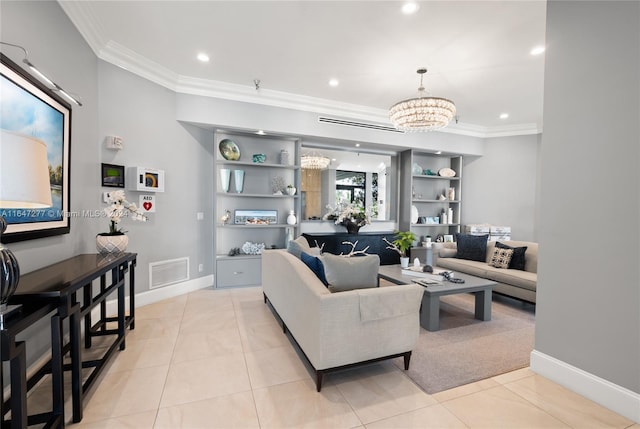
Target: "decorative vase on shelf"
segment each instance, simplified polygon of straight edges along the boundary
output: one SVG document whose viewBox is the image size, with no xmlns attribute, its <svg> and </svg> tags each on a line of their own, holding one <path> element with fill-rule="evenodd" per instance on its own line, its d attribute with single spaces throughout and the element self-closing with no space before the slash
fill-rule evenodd
<svg viewBox="0 0 640 429">
<path fill-rule="evenodd" d="M 222 188 L 224 192 L 228 192 L 229 191 L 231 170 L 229 169 L 220 169 L 221 185 Z"/>
<path fill-rule="evenodd" d="M 243 189 L 244 179 L 244 170 L 234 170 L 234 174 L 235 188 L 237 193 L 242 193 Z"/>
<path fill-rule="evenodd" d="M 297 189 L 296 188 L 291 186 L 292 187 L 287 187 L 286 190 L 288 194 L 288 195 L 292 196 L 296 194 Z"/>
<path fill-rule="evenodd" d="M 280 153 L 280 160 L 279 160 L 281 165 L 289 165 L 289 154 L 287 150 L 283 149 Z"/>
<path fill-rule="evenodd" d="M 96 247 L 99 253 L 104 254 L 121 253 L 126 251 L 128 244 L 128 236 L 124 234 L 114 235 L 104 235 L 98 234 L 96 237 Z"/>
<path fill-rule="evenodd" d="M 296 225 L 297 221 L 294 210 L 290 210 L 286 220 L 288 225 Z"/>
<path fill-rule="evenodd" d="M 362 227 L 359 224 L 350 220 L 343 220 L 342 225 L 346 227 L 348 233 L 351 234 L 358 234 L 359 230 Z"/>
</svg>

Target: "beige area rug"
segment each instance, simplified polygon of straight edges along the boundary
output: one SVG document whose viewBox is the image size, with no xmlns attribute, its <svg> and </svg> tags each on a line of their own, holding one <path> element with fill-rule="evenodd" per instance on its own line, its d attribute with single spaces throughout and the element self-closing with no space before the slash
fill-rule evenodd
<svg viewBox="0 0 640 429">
<path fill-rule="evenodd" d="M 421 328 L 417 346 L 413 351 L 409 370 L 404 372 L 426 392 L 431 394 L 529 366 L 530 353 L 533 349 L 534 341 L 535 306 L 495 295 L 492 304 L 492 321 L 483 322 L 474 318 L 474 297 L 470 293 L 441 297 L 440 330 L 432 333 Z M 394 359 L 394 364 L 403 369 L 403 359 Z"/>
</svg>

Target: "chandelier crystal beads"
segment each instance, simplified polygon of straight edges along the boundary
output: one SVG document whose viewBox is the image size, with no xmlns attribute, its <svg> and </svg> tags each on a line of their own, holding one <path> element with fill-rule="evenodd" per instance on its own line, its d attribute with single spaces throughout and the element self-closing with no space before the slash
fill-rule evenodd
<svg viewBox="0 0 640 429">
<path fill-rule="evenodd" d="M 455 105 L 452 101 L 445 98 L 437 97 L 424 96 L 425 89 L 422 83 L 423 77 L 427 70 L 423 68 L 416 71 L 421 77 L 419 92 L 419 97 L 398 102 L 390 108 L 389 115 L 391 121 L 396 128 L 403 131 L 429 131 L 441 128 L 446 127 L 456 114 L 456 109 Z"/>
</svg>

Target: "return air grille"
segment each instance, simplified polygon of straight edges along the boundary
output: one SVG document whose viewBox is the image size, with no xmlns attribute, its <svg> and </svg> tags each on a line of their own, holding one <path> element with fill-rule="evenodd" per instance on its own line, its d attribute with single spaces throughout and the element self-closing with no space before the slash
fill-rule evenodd
<svg viewBox="0 0 640 429">
<path fill-rule="evenodd" d="M 184 257 L 175 259 L 149 263 L 149 277 L 150 289 L 154 289 L 189 280 L 189 257 Z"/>
<path fill-rule="evenodd" d="M 380 125 L 369 123 L 356 122 L 337 119 L 333 118 L 323 117 L 319 116 L 317 120 L 321 123 L 327 123 L 345 126 L 355 127 L 360 128 L 364 128 L 404 134 L 404 131 L 398 130 L 390 126 Z"/>
</svg>

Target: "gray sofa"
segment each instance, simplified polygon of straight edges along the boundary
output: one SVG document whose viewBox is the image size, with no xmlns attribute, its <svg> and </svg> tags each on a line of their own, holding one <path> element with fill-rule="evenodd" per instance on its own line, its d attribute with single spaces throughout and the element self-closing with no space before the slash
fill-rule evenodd
<svg viewBox="0 0 640 429">
<path fill-rule="evenodd" d="M 498 283 L 493 291 L 495 292 L 532 303 L 536 303 L 537 276 L 538 244 L 533 242 L 517 241 L 502 241 L 502 243 L 512 247 L 527 247 L 525 254 L 525 270 L 495 268 L 489 265 L 496 243 L 491 241 L 487 243 L 486 262 L 481 262 L 455 258 L 456 248 L 456 243 L 446 243 L 444 248 L 440 250 L 436 264 L 440 267 L 492 280 Z"/>
<path fill-rule="evenodd" d="M 416 345 L 419 333 L 419 309 L 424 289 L 416 284 L 388 287 L 376 287 L 332 293 L 300 259 L 285 250 L 265 250 L 262 254 L 262 284 L 265 297 L 282 321 L 284 332 L 288 330 L 315 370 L 317 391 L 320 391 L 324 373 L 363 363 L 371 362 L 393 357 L 404 357 L 405 369 L 408 369 L 411 352 Z"/>
</svg>

